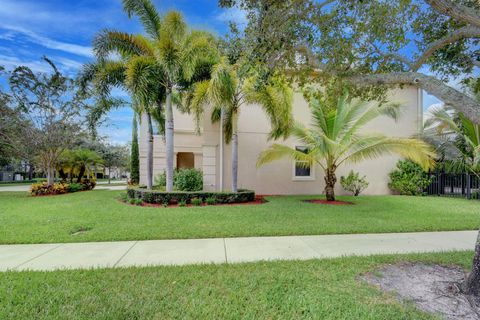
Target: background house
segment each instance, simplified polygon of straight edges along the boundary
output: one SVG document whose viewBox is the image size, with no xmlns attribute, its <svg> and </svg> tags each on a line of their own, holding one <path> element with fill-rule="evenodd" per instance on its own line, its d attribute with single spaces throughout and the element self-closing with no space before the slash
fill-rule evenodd
<svg viewBox="0 0 480 320">
<path fill-rule="evenodd" d="M 270 128 L 269 122 L 261 107 L 253 105 L 246 105 L 241 108 L 238 125 L 239 155 L 238 188 L 254 189 L 258 194 L 317 194 L 322 193 L 325 185 L 321 168 L 317 166 L 307 169 L 302 169 L 291 160 L 285 159 L 274 162 L 257 169 L 256 162 L 259 153 L 269 147 L 275 141 L 268 141 L 268 135 Z M 229 190 L 231 183 L 231 146 L 221 143 L 219 124 L 211 124 L 209 115 L 205 117 L 200 135 L 196 135 L 193 117 L 174 110 L 175 128 L 175 163 L 178 168 L 198 168 L 204 172 L 204 189 L 214 191 Z M 402 116 L 397 122 L 383 116 L 371 122 L 364 130 L 399 137 L 409 137 L 418 133 L 422 126 L 422 91 L 412 87 L 389 91 L 389 101 L 404 105 Z M 386 155 L 378 159 L 355 164 L 347 164 L 340 167 L 337 172 L 338 180 L 352 169 L 366 176 L 370 184 L 364 194 L 390 194 L 388 173 L 395 167 L 398 157 Z M 307 103 L 299 92 L 294 95 L 293 113 L 294 119 L 308 125 L 311 121 L 310 111 Z M 147 131 L 146 120 L 142 119 L 140 130 L 140 184 L 146 184 L 146 173 Z M 165 171 L 165 149 L 163 137 L 154 135 L 154 176 Z M 281 143 L 301 148 L 302 144 L 290 137 Z M 338 183 L 336 193 L 345 193 Z"/>
</svg>

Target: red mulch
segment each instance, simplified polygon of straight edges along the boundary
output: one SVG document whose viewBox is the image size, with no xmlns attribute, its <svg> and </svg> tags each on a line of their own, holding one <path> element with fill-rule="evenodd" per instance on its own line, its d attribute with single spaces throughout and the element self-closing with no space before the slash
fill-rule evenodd
<svg viewBox="0 0 480 320">
<path fill-rule="evenodd" d="M 192 204 L 188 204 L 184 207 L 196 207 L 217 206 L 227 206 L 248 205 L 259 205 L 269 202 L 262 197 L 264 196 L 256 196 L 255 200 L 254 201 L 239 203 L 220 203 L 213 205 L 208 205 L 204 203 L 200 206 L 193 206 Z M 147 207 L 160 207 L 164 208 L 165 207 L 161 204 L 144 203 L 140 206 Z M 169 208 L 179 208 L 178 204 L 171 204 L 166 207 Z M 134 206 L 137 206 L 133 204 L 127 203 L 125 203 Z"/>
<path fill-rule="evenodd" d="M 355 204 L 351 202 L 341 201 L 329 201 L 321 199 L 316 199 L 314 200 L 303 200 L 306 202 L 317 204 L 335 205 L 353 205 Z"/>
</svg>

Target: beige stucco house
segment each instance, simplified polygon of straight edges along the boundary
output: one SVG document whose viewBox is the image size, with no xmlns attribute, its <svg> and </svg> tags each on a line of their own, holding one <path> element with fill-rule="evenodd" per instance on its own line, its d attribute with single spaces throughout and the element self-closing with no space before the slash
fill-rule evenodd
<svg viewBox="0 0 480 320">
<path fill-rule="evenodd" d="M 300 170 L 292 160 L 285 159 L 274 162 L 256 169 L 256 161 L 259 153 L 269 147 L 274 141 L 268 141 L 269 121 L 259 106 L 249 105 L 242 107 L 238 123 L 239 156 L 238 187 L 255 190 L 257 194 L 319 194 L 323 192 L 324 186 L 323 171 L 318 167 L 313 167 L 309 170 Z M 204 177 L 204 189 L 213 191 L 228 190 L 231 184 L 231 149 L 229 145 L 222 144 L 219 124 L 211 124 L 209 116 L 205 117 L 200 135 L 196 134 L 192 116 L 175 111 L 174 115 L 175 127 L 175 163 L 178 168 L 194 167 L 202 170 Z M 389 92 L 389 101 L 400 103 L 405 106 L 401 119 L 396 122 L 387 118 L 380 118 L 370 123 L 364 130 L 382 133 L 398 137 L 408 137 L 418 133 L 422 126 L 422 91 L 412 86 Z M 388 186 L 388 174 L 395 166 L 398 156 L 383 156 L 381 158 L 352 165 L 348 164 L 339 168 L 337 172 L 338 179 L 352 169 L 367 177 L 370 184 L 364 194 L 378 195 L 390 193 Z M 294 95 L 293 114 L 296 121 L 301 121 L 307 125 L 311 122 L 309 106 L 300 93 Z M 147 130 L 146 121 L 143 120 L 140 127 L 140 184 L 146 184 L 146 154 L 147 150 L 146 139 Z M 154 135 L 154 176 L 164 171 L 165 167 L 164 139 L 160 136 Z M 279 143 L 301 147 L 301 143 L 291 138 Z M 345 194 L 338 182 L 336 193 Z"/>
</svg>

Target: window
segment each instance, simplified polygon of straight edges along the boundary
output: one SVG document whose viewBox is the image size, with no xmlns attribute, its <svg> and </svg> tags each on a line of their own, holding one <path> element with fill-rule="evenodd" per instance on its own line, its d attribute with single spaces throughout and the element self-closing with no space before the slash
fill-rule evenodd
<svg viewBox="0 0 480 320">
<path fill-rule="evenodd" d="M 294 178 L 297 179 L 313 179 L 313 169 L 310 163 L 305 161 L 295 161 L 294 166 Z M 308 152 L 308 148 L 300 146 L 295 147 L 296 150 L 301 152 L 306 153 Z"/>
</svg>

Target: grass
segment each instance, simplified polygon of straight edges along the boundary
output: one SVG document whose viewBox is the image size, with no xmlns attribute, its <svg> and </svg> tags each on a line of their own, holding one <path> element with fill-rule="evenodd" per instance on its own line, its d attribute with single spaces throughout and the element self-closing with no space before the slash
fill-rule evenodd
<svg viewBox="0 0 480 320">
<path fill-rule="evenodd" d="M 466 268 L 471 267 L 472 251 L 401 256 L 378 256 L 358 258 L 354 257 L 325 260 L 266 262 L 231 265 L 208 265 L 196 266 L 85 270 L 46 272 L 9 272 L 0 274 L 0 319 L 326 319 L 360 319 L 364 320 L 383 319 L 439 319 L 420 311 L 410 303 L 399 303 L 393 294 L 386 294 L 358 279 L 359 274 L 375 270 L 383 264 L 404 261 L 419 261 L 427 263 L 456 264 Z"/>
<path fill-rule="evenodd" d="M 312 196 L 269 197 L 269 203 L 253 206 L 223 206 L 184 208 L 166 208 L 136 207 L 121 203 L 117 199 L 122 192 L 101 190 L 64 195 L 34 198 L 23 192 L 0 192 L 0 243 L 6 244 L 19 243 L 43 243 L 186 238 L 200 238 L 250 236 L 301 235 L 324 234 L 400 232 L 478 229 L 480 220 L 479 202 L 459 199 L 428 197 L 378 196 L 360 197 L 340 197 L 340 199 L 355 202 L 354 206 L 331 206 L 306 203 L 301 200 L 319 198 Z M 80 234 L 73 234 L 80 229 L 89 230 Z"/>
</svg>

